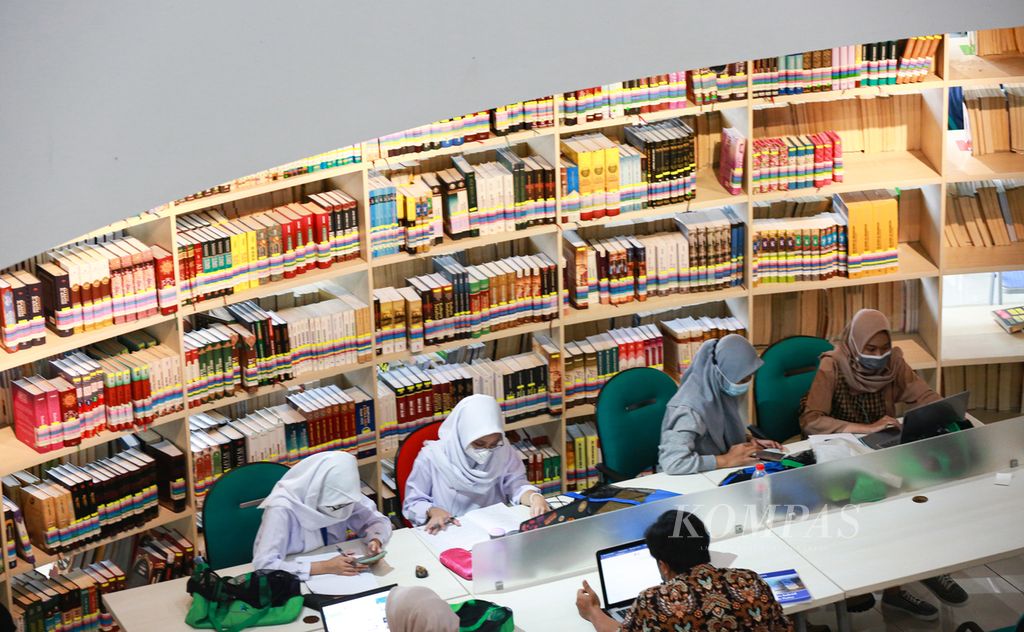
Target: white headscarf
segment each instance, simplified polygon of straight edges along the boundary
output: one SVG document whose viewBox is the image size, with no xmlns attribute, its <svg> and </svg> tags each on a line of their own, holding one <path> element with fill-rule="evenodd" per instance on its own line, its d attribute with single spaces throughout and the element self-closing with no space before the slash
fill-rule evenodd
<svg viewBox="0 0 1024 632">
<path fill-rule="evenodd" d="M 363 498 L 357 460 L 353 455 L 342 452 L 327 452 L 307 457 L 296 465 L 279 480 L 265 500 L 260 504 L 260 508 L 282 507 L 291 511 L 307 531 L 317 532 L 315 537 L 319 538 L 319 529 L 337 524 L 342 521 L 339 517 L 327 514 L 320 508 L 347 505 L 352 506 Z"/>
<path fill-rule="evenodd" d="M 386 603 L 386 612 L 388 627 L 391 632 L 459 632 L 459 619 L 448 604 L 429 588 L 423 587 L 408 587 L 398 586 L 391 590 Z"/>
<path fill-rule="evenodd" d="M 498 402 L 491 396 L 476 394 L 465 398 L 456 405 L 439 429 L 439 440 L 426 443 L 423 448 L 444 473 L 446 480 L 455 491 L 472 492 L 493 484 L 497 478 L 509 470 L 509 463 L 515 458 L 511 446 L 506 443 L 494 450 L 489 460 L 480 467 L 466 454 L 466 449 L 473 441 L 490 434 L 503 433 L 503 416 Z"/>
</svg>

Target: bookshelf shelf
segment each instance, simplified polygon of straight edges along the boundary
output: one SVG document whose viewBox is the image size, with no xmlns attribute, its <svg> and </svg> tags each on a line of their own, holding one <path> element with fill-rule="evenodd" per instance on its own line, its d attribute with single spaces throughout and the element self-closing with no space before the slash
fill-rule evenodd
<svg viewBox="0 0 1024 632">
<path fill-rule="evenodd" d="M 596 406 L 592 404 L 581 404 L 568 409 L 565 414 L 568 419 L 575 419 L 594 415 L 596 411 Z"/>
<path fill-rule="evenodd" d="M 836 277 L 825 281 L 809 281 L 789 283 L 762 283 L 752 289 L 753 295 L 762 295 L 813 290 L 820 290 L 869 284 L 917 279 L 937 276 L 939 272 L 938 267 L 927 256 L 920 244 L 916 243 L 899 243 L 899 268 L 898 272 L 888 274 L 855 278 Z"/>
<path fill-rule="evenodd" d="M 357 459 L 357 466 L 363 466 L 375 464 L 379 461 L 379 455 L 374 455 L 372 456 L 365 457 Z"/>
<path fill-rule="evenodd" d="M 2 364 L 0 370 L 4 370 L 24 364 L 28 364 L 121 335 L 176 320 L 176 315 L 158 315 L 143 319 L 101 328 L 66 337 L 59 337 L 47 328 L 46 333 L 46 343 L 26 350 L 2 355 Z"/>
<path fill-rule="evenodd" d="M 56 562 L 61 555 L 65 557 L 86 552 L 101 546 L 109 544 L 122 539 L 130 537 L 151 529 L 194 516 L 196 511 L 192 508 L 187 508 L 181 512 L 173 512 L 160 505 L 158 516 L 140 527 L 134 528 L 100 540 L 90 543 L 60 555 L 51 555 L 35 547 L 32 548 L 36 559 L 34 566 L 18 558 L 16 567 L 10 571 L 12 576 L 18 576 L 30 572 L 36 567 Z"/>
<path fill-rule="evenodd" d="M 292 387 L 317 381 L 372 366 L 369 362 L 334 367 L 319 371 L 307 372 L 285 381 L 262 386 L 250 393 L 243 391 L 234 395 L 204 403 L 188 410 L 188 414 L 192 415 L 213 410 L 240 403 L 277 392 L 284 392 Z"/>
<path fill-rule="evenodd" d="M 754 202 L 768 202 L 809 195 L 832 195 L 836 193 L 874 189 L 887 189 L 896 187 L 907 188 L 941 183 L 942 177 L 933 168 L 921 152 L 916 151 L 896 151 L 865 154 L 861 152 L 844 153 L 844 181 L 816 189 L 804 189 L 753 194 L 750 199 Z"/>
<path fill-rule="evenodd" d="M 722 290 L 673 294 L 665 296 L 650 297 L 644 301 L 634 301 L 618 305 L 602 304 L 592 305 L 586 309 L 579 310 L 571 309 L 568 315 L 562 319 L 565 326 L 632 315 L 643 311 L 663 309 L 708 303 L 747 296 L 747 290 L 741 286 Z"/>
<path fill-rule="evenodd" d="M 1002 306 L 981 306 L 944 307 L 942 314 L 942 366 L 962 366 L 1018 362 L 1024 362 L 1024 333 L 1012 334 L 1006 333 L 995 321 L 990 312 Z"/>
<path fill-rule="evenodd" d="M 730 196 L 726 198 L 715 195 L 706 195 L 702 198 L 699 190 L 698 197 L 693 200 L 681 203 L 646 208 L 639 211 L 629 212 L 614 216 L 587 221 L 571 222 L 565 222 L 560 225 L 564 229 L 584 229 L 597 226 L 605 226 L 627 221 L 645 221 L 685 212 L 711 208 L 716 208 L 734 203 L 744 203 L 746 198 L 742 196 Z"/>
<path fill-rule="evenodd" d="M 542 224 L 511 232 L 506 232 L 472 238 L 467 238 L 456 240 L 445 237 L 444 243 L 434 246 L 427 252 L 414 254 L 402 253 L 380 257 L 373 259 L 373 268 L 379 268 L 411 261 L 426 259 L 431 257 L 456 253 L 466 250 L 502 243 L 515 239 L 524 239 L 558 232 L 558 227 L 554 224 Z"/>
<path fill-rule="evenodd" d="M 356 173 L 365 169 L 365 163 L 360 162 L 333 168 L 320 170 L 259 185 L 247 187 L 184 202 L 171 206 L 171 214 L 177 216 L 218 206 L 224 204 L 315 182 L 351 173 Z"/>
<path fill-rule="evenodd" d="M 794 95 L 786 95 L 771 97 L 762 97 L 754 99 L 752 105 L 753 109 L 763 109 L 797 103 L 828 102 L 861 97 L 882 96 L 902 94 L 912 94 L 931 89 L 942 89 L 945 83 L 936 74 L 929 74 L 924 81 L 913 83 L 857 87 L 844 90 L 837 90 L 817 92 L 810 92 Z"/>
<path fill-rule="evenodd" d="M 552 423 L 560 423 L 562 416 L 554 415 L 541 415 L 510 423 L 506 423 L 504 427 L 505 431 L 519 430 Z"/>
<path fill-rule="evenodd" d="M 560 125 L 559 131 L 562 136 L 568 136 L 620 126 L 630 126 L 687 116 L 700 115 L 715 111 L 744 108 L 748 107 L 748 99 L 736 99 L 701 105 L 695 105 L 690 103 L 684 108 L 670 109 L 651 113 L 613 118 L 581 123 L 576 125 Z"/>
<path fill-rule="evenodd" d="M 356 259 L 349 261 L 335 264 L 328 268 L 311 270 L 297 275 L 293 278 L 269 283 L 255 288 L 181 307 L 185 314 L 189 315 L 266 296 L 281 294 L 291 290 L 318 282 L 331 280 L 344 275 L 367 271 L 369 267 L 364 259 Z"/>
<path fill-rule="evenodd" d="M 995 83 L 1024 81 L 1024 55 L 996 55 L 983 57 L 965 54 L 961 46 L 969 44 L 966 38 L 948 38 L 946 49 L 949 56 L 949 83 L 953 86 L 962 86 L 991 85 Z"/>
<path fill-rule="evenodd" d="M 904 354 L 904 358 L 911 367 L 916 370 L 920 370 L 935 369 L 938 364 L 933 354 L 929 351 L 927 346 L 919 335 L 915 334 L 904 335 L 898 334 L 894 336 L 893 344 L 900 347 Z"/>
<path fill-rule="evenodd" d="M 945 248 L 943 254 L 943 273 L 948 274 L 962 274 L 1012 271 L 1024 269 L 1024 243 L 1016 243 L 1008 245 L 977 248 L 971 247 Z"/>
<path fill-rule="evenodd" d="M 968 138 L 961 132 L 949 132 L 950 138 L 946 148 L 945 180 L 952 183 L 970 181 L 998 179 L 1015 179 L 1024 178 L 1024 154 L 1017 154 L 1008 152 L 991 154 L 976 157 L 971 155 L 970 151 L 962 151 L 956 142 Z"/>
<path fill-rule="evenodd" d="M 456 340 L 438 345 L 426 345 L 422 351 L 414 353 L 406 351 L 377 356 L 373 363 L 380 364 L 410 359 L 415 356 L 440 351 L 452 350 L 472 343 L 484 343 L 495 340 L 545 331 L 550 331 L 557 325 L 555 320 L 535 323 L 529 323 L 491 333 L 475 338 Z"/>
<path fill-rule="evenodd" d="M 16 438 L 11 426 L 0 428 L 0 461 L 3 465 L 3 473 L 7 473 L 21 470 L 111 442 L 119 438 L 140 431 L 136 428 L 128 431 L 113 432 L 105 431 L 98 436 L 83 440 L 80 445 L 67 447 L 44 453 L 40 453 Z M 156 419 L 154 423 L 148 428 L 157 428 L 185 418 L 186 413 L 179 412 Z"/>
<path fill-rule="evenodd" d="M 544 136 L 553 134 L 554 126 L 517 132 L 502 136 L 493 136 L 485 140 L 470 142 L 432 150 L 410 153 L 398 156 L 376 158 L 365 164 L 371 164 L 373 169 L 384 171 L 398 169 L 403 164 L 409 164 L 438 157 L 464 153 L 470 154 L 518 144 Z"/>
</svg>

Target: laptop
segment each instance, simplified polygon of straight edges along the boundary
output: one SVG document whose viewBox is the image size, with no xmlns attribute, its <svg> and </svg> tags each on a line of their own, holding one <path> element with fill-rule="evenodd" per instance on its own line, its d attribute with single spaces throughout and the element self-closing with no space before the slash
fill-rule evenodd
<svg viewBox="0 0 1024 632">
<path fill-rule="evenodd" d="M 389 632 L 385 607 L 390 592 L 397 584 L 387 586 L 338 598 L 321 607 L 321 612 L 324 632 Z"/>
<path fill-rule="evenodd" d="M 947 433 L 947 427 L 952 423 L 960 423 L 965 419 L 969 392 L 965 391 L 913 409 L 906 413 L 901 429 L 891 428 L 866 435 L 860 439 L 868 447 L 876 450 L 909 443 Z"/>
<path fill-rule="evenodd" d="M 626 543 L 598 551 L 596 555 L 605 612 L 618 622 L 622 622 L 627 612 L 641 591 L 663 582 L 656 561 L 651 555 L 646 544 L 643 540 Z"/>
</svg>

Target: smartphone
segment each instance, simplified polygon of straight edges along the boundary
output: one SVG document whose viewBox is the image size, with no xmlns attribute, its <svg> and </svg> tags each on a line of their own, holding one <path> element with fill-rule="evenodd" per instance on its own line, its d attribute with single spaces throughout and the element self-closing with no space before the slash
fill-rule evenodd
<svg viewBox="0 0 1024 632">
<path fill-rule="evenodd" d="M 386 555 L 386 551 L 382 550 L 381 552 L 375 555 L 367 556 L 355 559 L 357 563 L 365 565 L 370 565 L 375 563 L 383 559 Z"/>
<path fill-rule="evenodd" d="M 753 456 L 762 461 L 778 462 L 785 458 L 786 454 L 782 452 L 767 450 L 762 450 L 754 452 Z"/>
</svg>

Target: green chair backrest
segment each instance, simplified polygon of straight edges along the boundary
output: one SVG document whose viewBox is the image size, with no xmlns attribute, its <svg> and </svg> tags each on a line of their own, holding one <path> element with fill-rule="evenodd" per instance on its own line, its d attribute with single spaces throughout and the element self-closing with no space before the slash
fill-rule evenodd
<svg viewBox="0 0 1024 632">
<path fill-rule="evenodd" d="M 205 499 L 202 518 L 207 563 L 214 571 L 250 562 L 253 557 L 253 546 L 260 524 L 263 511 L 258 506 L 269 494 L 274 486 L 289 469 L 284 465 L 266 462 L 250 464 L 231 470 L 216 481 Z"/>
<path fill-rule="evenodd" d="M 613 376 L 602 388 L 599 394 L 596 409 L 597 429 L 605 466 L 628 478 L 632 478 L 657 464 L 661 425 L 667 404 L 678 388 L 675 381 L 664 372 L 651 368 L 632 368 Z"/>
<path fill-rule="evenodd" d="M 831 343 L 821 338 L 806 336 L 793 336 L 781 340 L 768 347 L 761 356 L 764 363 L 757 372 L 754 383 L 754 394 L 758 428 L 769 438 L 781 442 L 801 433 L 799 418 L 802 399 L 809 389 L 819 364 L 819 355 L 834 348 Z"/>
</svg>

